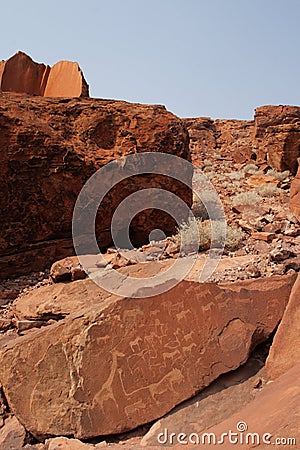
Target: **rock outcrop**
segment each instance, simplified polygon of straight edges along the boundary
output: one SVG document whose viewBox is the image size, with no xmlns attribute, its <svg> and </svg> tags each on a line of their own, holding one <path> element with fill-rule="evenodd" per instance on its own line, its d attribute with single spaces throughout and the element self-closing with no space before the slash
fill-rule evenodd
<svg viewBox="0 0 300 450">
<path fill-rule="evenodd" d="M 6 61 L 0 61 L 0 91 L 7 92 L 23 93 L 47 97 L 89 97 L 89 87 L 77 62 L 61 61 L 57 63 L 52 67 L 34 62 L 29 56 L 22 52 L 18 52 Z"/>
<path fill-rule="evenodd" d="M 300 107 L 294 106 L 281 106 L 264 106 L 260 107 L 255 110 L 255 138 L 257 143 L 258 153 L 258 157 L 264 160 L 266 156 L 270 166 L 279 171 L 290 170 L 291 173 L 295 174 L 297 170 L 297 159 L 300 155 Z"/>
<path fill-rule="evenodd" d="M 300 223 L 300 163 L 300 158 L 298 158 L 298 170 L 296 175 L 294 179 L 291 184 L 290 195 L 290 209 L 295 216 L 299 221 Z"/>
<path fill-rule="evenodd" d="M 297 171 L 297 159 L 300 155 L 300 107 L 294 106 L 263 106 L 256 109 L 254 121 L 232 120 L 214 120 L 206 118 L 183 119 L 189 131 L 191 143 L 191 151 L 193 162 L 202 167 L 203 161 L 213 153 L 223 159 L 231 160 L 237 163 L 254 162 L 267 163 L 273 168 L 279 171 L 289 170 L 293 175 Z"/>
<path fill-rule="evenodd" d="M 235 369 L 246 361 L 251 350 L 270 335 L 281 319 L 295 279 L 294 274 L 222 285 L 206 284 L 189 281 L 183 281 L 169 291 L 156 296 L 140 299 L 111 297 L 104 302 L 70 316 L 59 322 L 15 340 L 0 350 L 0 381 L 10 408 L 30 432 L 35 436 L 58 435 L 71 435 L 81 438 L 117 433 L 131 429 L 160 417 L 176 405 L 207 386 L 221 374 Z M 85 279 L 74 283 L 86 283 Z"/>
<path fill-rule="evenodd" d="M 78 194 L 88 178 L 107 163 L 125 155 L 146 152 L 169 153 L 185 159 L 190 159 L 188 133 L 181 120 L 161 106 L 148 106 L 117 101 L 90 99 L 55 99 L 21 96 L 9 93 L 0 93 L 0 120 L 0 180 L 1 200 L 0 277 L 4 278 L 23 273 L 42 270 L 56 260 L 72 255 L 71 227 L 73 210 Z M 110 224 L 113 213 L 122 200 L 137 190 L 146 188 L 160 188 L 173 193 L 190 205 L 192 200 L 191 192 L 186 185 L 161 175 L 145 174 L 119 183 L 104 199 L 98 212 L 96 227 L 99 246 L 105 247 L 111 244 Z M 133 244 L 149 242 L 149 232 L 159 227 L 167 234 L 174 234 L 176 223 L 168 214 L 156 209 L 150 209 L 135 216 L 130 228 Z M 192 172 L 185 173 L 187 185 L 191 184 Z"/>
<path fill-rule="evenodd" d="M 213 120 L 209 118 L 197 118 L 195 119 L 183 119 L 189 131 L 190 139 L 190 145 L 193 163 L 201 167 L 201 162 L 205 158 L 210 156 L 213 150 L 222 158 L 235 161 L 239 163 L 250 162 L 256 157 L 253 149 L 254 121 L 230 120 Z"/>
<path fill-rule="evenodd" d="M 285 373 L 297 363 L 300 363 L 300 306 L 299 302 L 300 296 L 300 274 L 298 277 L 293 287 L 291 294 L 290 299 L 281 322 L 274 338 L 266 364 L 268 373 L 270 379 L 275 379 Z"/>
</svg>

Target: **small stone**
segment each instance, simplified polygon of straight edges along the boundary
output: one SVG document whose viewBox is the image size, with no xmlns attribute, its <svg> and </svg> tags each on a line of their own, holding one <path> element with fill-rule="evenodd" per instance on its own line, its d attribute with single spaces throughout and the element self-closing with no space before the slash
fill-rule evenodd
<svg viewBox="0 0 300 450">
<path fill-rule="evenodd" d="M 285 271 L 287 271 L 291 269 L 296 271 L 300 271 L 300 256 L 293 258 L 289 258 L 286 260 L 284 262 Z"/>
<path fill-rule="evenodd" d="M 265 232 L 255 232 L 251 234 L 251 236 L 253 239 L 260 240 L 267 242 L 271 242 L 272 240 L 276 238 L 276 237 L 275 233 Z"/>
<path fill-rule="evenodd" d="M 4 331 L 8 329 L 11 325 L 11 319 L 1 318 L 0 319 L 0 331 Z"/>
<path fill-rule="evenodd" d="M 271 259 L 274 261 L 283 261 L 291 257 L 296 255 L 290 250 L 281 246 L 280 246 L 271 250 L 270 253 Z"/>
<path fill-rule="evenodd" d="M 253 264 L 250 265 L 249 264 L 246 270 L 246 274 L 250 277 L 253 278 L 257 278 L 261 276 L 261 272 L 257 266 Z"/>
<path fill-rule="evenodd" d="M 113 254 L 119 252 L 114 248 L 108 248 L 107 250 L 107 254 Z"/>
<path fill-rule="evenodd" d="M 274 233 L 280 233 L 283 229 L 283 223 L 278 221 L 274 221 L 274 222 L 266 224 L 263 228 L 262 230 L 263 232 Z"/>
<path fill-rule="evenodd" d="M 245 231 L 248 233 L 254 232 L 253 231 L 253 227 L 246 221 L 241 219 L 237 221 L 238 225 Z"/>
<path fill-rule="evenodd" d="M 117 269 L 128 266 L 136 263 L 132 260 L 127 258 L 122 254 L 118 252 L 112 260 L 111 262 L 111 266 L 113 269 Z"/>
<path fill-rule="evenodd" d="M 75 280 L 85 279 L 87 275 L 85 271 L 83 270 L 81 266 L 76 266 L 78 267 L 72 267 L 71 270 L 71 281 L 77 281 Z"/>
<path fill-rule="evenodd" d="M 94 448 L 94 446 L 87 444 L 84 443 L 77 439 L 71 439 L 64 437 L 57 437 L 52 439 L 46 440 L 46 449 L 49 450 L 88 450 Z"/>
<path fill-rule="evenodd" d="M 279 182 L 275 177 L 267 175 L 261 174 L 253 174 L 248 178 L 246 182 L 250 185 L 253 186 L 258 186 L 266 184 L 273 184 L 276 186 L 278 186 Z"/>
<path fill-rule="evenodd" d="M 284 231 L 284 235 L 288 236 L 295 237 L 300 235 L 300 227 L 298 225 L 292 224 L 291 225 L 287 227 Z"/>
<path fill-rule="evenodd" d="M 15 325 L 19 333 L 29 330 L 33 328 L 39 328 L 44 325 L 45 325 L 45 321 L 27 320 L 13 320 L 13 322 Z"/>
<path fill-rule="evenodd" d="M 259 377 L 255 379 L 252 384 L 252 388 L 254 389 L 258 389 L 262 387 L 263 382 L 262 378 Z"/>
</svg>

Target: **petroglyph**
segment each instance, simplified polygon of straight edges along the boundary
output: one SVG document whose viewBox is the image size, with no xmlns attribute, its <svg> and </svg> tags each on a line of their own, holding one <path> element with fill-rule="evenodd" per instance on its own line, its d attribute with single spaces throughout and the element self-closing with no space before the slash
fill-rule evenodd
<svg viewBox="0 0 300 450">
<path fill-rule="evenodd" d="M 10 406 L 22 423 L 35 436 L 73 434 L 78 438 L 117 433 L 131 429 L 162 416 L 178 404 L 206 386 L 221 374 L 236 368 L 246 360 L 252 347 L 268 337 L 277 325 L 282 315 L 295 279 L 294 275 L 271 277 L 219 286 L 210 283 L 202 284 L 191 281 L 183 281 L 170 291 L 153 297 L 141 299 L 111 297 L 104 302 L 92 305 L 89 309 L 76 313 L 55 324 L 20 338 L 0 351 L 0 379 Z M 247 301 L 240 302 L 240 292 L 243 288 L 247 293 Z"/>
</svg>

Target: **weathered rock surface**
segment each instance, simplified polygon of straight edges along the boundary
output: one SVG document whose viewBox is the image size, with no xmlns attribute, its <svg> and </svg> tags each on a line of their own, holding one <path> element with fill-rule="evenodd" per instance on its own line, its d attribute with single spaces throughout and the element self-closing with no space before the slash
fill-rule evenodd
<svg viewBox="0 0 300 450">
<path fill-rule="evenodd" d="M 56 438 L 50 439 L 46 441 L 45 446 L 45 450 L 88 450 L 100 448 L 104 448 L 102 444 L 96 445 L 91 445 L 84 443 L 77 439 L 69 439 L 65 437 L 58 437 Z"/>
<path fill-rule="evenodd" d="M 291 368 L 297 363 L 300 363 L 300 301 L 299 303 L 300 295 L 300 274 L 298 277 L 293 287 L 289 301 L 282 320 L 276 333 L 274 339 L 267 362 L 267 366 L 268 374 L 270 379 L 276 379 Z"/>
<path fill-rule="evenodd" d="M 188 129 L 190 137 L 190 146 L 193 163 L 201 167 L 203 159 L 211 155 L 213 150 L 220 155 L 220 157 L 231 160 L 233 157 L 235 162 L 243 163 L 247 161 L 251 161 L 255 156 L 253 149 L 254 121 L 226 120 L 213 120 L 209 118 L 200 118 L 183 119 Z"/>
<path fill-rule="evenodd" d="M 246 361 L 251 350 L 270 335 L 281 319 L 295 279 L 294 274 L 281 277 L 272 277 L 219 286 L 210 283 L 202 284 L 184 281 L 164 294 L 141 299 L 119 299 L 112 297 L 103 303 L 72 315 L 58 323 L 19 338 L 1 349 L 0 358 L 0 381 L 11 409 L 34 436 L 73 434 L 77 439 L 122 432 L 156 419 L 171 410 L 174 406 L 207 386 L 221 374 L 233 370 Z"/>
<path fill-rule="evenodd" d="M 72 257 L 68 257 L 63 259 L 64 260 L 56 261 L 51 267 L 50 272 L 50 276 L 54 282 L 75 281 L 79 279 L 84 279 L 87 275 L 81 265 L 79 261 L 77 255 Z"/>
<path fill-rule="evenodd" d="M 267 155 L 267 160 L 271 167 L 279 171 L 290 170 L 294 175 L 297 170 L 297 159 L 300 155 L 300 107 L 294 106 L 264 106 L 260 107 L 255 110 L 255 138 L 257 143 L 259 159 L 264 159 Z"/>
<path fill-rule="evenodd" d="M 15 318 L 19 321 L 29 320 L 32 321 L 45 321 L 53 319 L 60 319 L 79 310 L 98 304 L 111 297 L 109 293 L 89 279 L 80 281 L 71 283 L 60 283 L 56 285 L 47 285 L 31 290 L 24 295 L 16 299 L 12 306 L 12 312 Z M 171 259 L 168 260 L 151 262 L 122 267 L 119 272 L 126 276 L 141 278 L 142 277 L 147 278 L 152 277 L 165 271 L 175 262 Z M 215 271 L 215 274 L 221 273 L 229 269 L 235 270 L 246 262 L 248 263 L 255 262 L 255 258 L 248 255 L 245 257 L 239 257 L 233 258 L 225 257 L 221 259 L 218 266 Z M 205 261 L 205 257 L 200 257 L 195 263 L 192 270 L 187 277 L 189 281 L 195 281 L 199 280 Z M 118 253 L 114 253 L 109 255 L 104 255 L 105 259 L 114 261 L 114 256 Z M 72 257 L 61 261 L 71 260 L 77 265 L 77 257 Z M 61 262 L 59 261 L 52 266 L 60 266 Z M 69 275 L 71 280 L 71 269 Z M 97 261 L 97 255 L 94 260 Z"/>
<path fill-rule="evenodd" d="M 25 440 L 26 433 L 24 428 L 19 422 L 15 416 L 6 419 L 4 425 L 0 430 L 0 450 L 21 450 Z"/>
<path fill-rule="evenodd" d="M 222 434 L 231 431 L 238 434 L 230 437 L 235 442 L 234 447 L 240 450 L 261 449 L 266 449 L 272 447 L 278 448 L 283 447 L 290 450 L 298 447 L 299 437 L 299 428 L 300 414 L 299 410 L 300 394 L 300 386 L 299 382 L 300 372 L 300 363 L 275 381 L 267 384 L 263 388 L 257 395 L 255 399 L 238 412 L 227 419 L 212 427 L 206 430 L 206 433 L 211 433 L 215 435 L 210 437 L 212 440 L 210 445 L 208 445 L 208 437 L 206 436 L 205 444 L 198 446 L 207 450 L 212 447 L 213 443 L 221 439 Z M 236 426 L 240 423 L 247 425 L 245 431 L 239 431 Z M 225 449 L 227 444 L 231 445 L 228 436 L 224 436 Z M 195 448 L 195 444 L 185 445 L 185 448 L 191 449 Z M 173 447 L 177 449 L 182 448 L 182 443 Z M 177 437 L 173 438 L 174 443 L 178 442 Z M 195 436 L 193 436 L 191 441 L 195 443 Z M 288 441 L 289 438 L 294 439 L 294 441 Z M 202 437 L 204 436 L 200 436 L 200 444 Z M 279 439 L 278 443 L 275 439 Z"/>
<path fill-rule="evenodd" d="M 89 177 L 107 163 L 128 154 L 146 152 L 167 152 L 185 159 L 189 158 L 188 133 L 180 119 L 168 112 L 161 106 L 148 106 L 116 101 L 89 99 L 54 99 L 21 96 L 16 94 L 0 93 L 0 178 L 1 200 L 0 277 L 5 278 L 19 274 L 42 270 L 56 260 L 72 255 L 71 229 L 73 209 L 80 190 Z M 193 197 L 187 186 L 161 175 L 142 175 L 132 179 L 121 182 L 106 196 L 98 211 L 96 230 L 99 246 L 108 246 L 111 242 L 110 224 L 113 213 L 122 200 L 137 190 L 154 187 L 164 189 L 174 193 L 190 205 Z M 167 213 L 154 209 L 137 214 L 132 221 L 130 231 L 134 245 L 145 243 L 151 231 L 159 226 L 166 234 L 174 234 L 176 224 Z M 191 183 L 191 173 L 186 173 L 186 183 Z M 125 169 L 120 162 L 120 171 Z"/>
<path fill-rule="evenodd" d="M 78 63 L 66 61 L 61 61 L 55 64 L 52 68 L 48 66 L 34 62 L 29 56 L 22 52 L 18 52 L 6 61 L 0 61 L 0 91 L 7 92 L 23 93 L 48 97 L 89 97 L 89 89 Z"/>
<path fill-rule="evenodd" d="M 203 433 L 213 426 L 223 421 L 243 408 L 244 406 L 255 398 L 261 387 L 257 388 L 255 383 L 263 383 L 265 371 L 264 362 L 253 355 L 247 363 L 235 371 L 223 375 L 216 380 L 207 388 L 191 399 L 181 404 L 164 417 L 154 423 L 150 429 L 141 440 L 141 447 L 148 447 L 159 444 L 158 437 L 161 432 L 163 435 L 166 428 L 168 430 L 168 434 L 173 433 L 183 432 L 188 435 L 192 433 Z"/>
<path fill-rule="evenodd" d="M 296 175 L 294 179 L 291 184 L 290 195 L 290 209 L 294 214 L 300 222 L 300 163 L 300 158 L 298 158 L 298 170 Z"/>
<path fill-rule="evenodd" d="M 89 97 L 89 88 L 85 80 L 82 72 L 77 62 L 64 61 L 60 61 L 50 68 L 49 74 L 43 95 L 45 97 Z"/>
<path fill-rule="evenodd" d="M 232 160 L 237 163 L 251 162 L 256 161 L 261 164 L 266 162 L 273 168 L 279 171 L 289 170 L 295 175 L 297 168 L 297 159 L 300 155 L 300 107 L 294 106 L 263 106 L 256 109 L 254 121 L 228 120 L 214 120 L 207 118 L 184 119 L 190 135 L 192 160 L 197 165 L 203 168 L 203 163 L 207 157 L 218 155 L 222 159 Z"/>
<path fill-rule="evenodd" d="M 89 279 L 68 283 L 60 283 L 47 286 L 33 290 L 16 300 L 13 305 L 12 311 L 17 320 L 29 320 L 33 321 L 38 320 L 47 321 L 52 319 L 59 320 L 76 311 L 82 310 L 95 304 L 100 304 L 106 299 L 110 297 L 109 293 Z"/>
</svg>

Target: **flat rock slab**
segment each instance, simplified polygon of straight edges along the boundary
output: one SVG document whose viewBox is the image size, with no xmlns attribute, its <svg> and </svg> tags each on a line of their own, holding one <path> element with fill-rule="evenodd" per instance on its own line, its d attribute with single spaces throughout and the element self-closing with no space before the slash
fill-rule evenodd
<svg viewBox="0 0 300 450">
<path fill-rule="evenodd" d="M 77 439 L 124 432 L 163 416 L 179 403 L 189 398 L 207 386 L 221 374 L 235 369 L 246 361 L 251 350 L 270 335 L 281 319 L 296 275 L 287 275 L 247 281 L 218 286 L 212 283 L 197 283 L 190 281 L 183 281 L 167 292 L 153 297 L 139 299 L 111 297 L 103 303 L 74 314 L 55 324 L 21 337 L 0 350 L 0 381 L 10 407 L 17 417 L 35 437 L 73 435 Z"/>
<path fill-rule="evenodd" d="M 177 407 L 164 417 L 154 423 L 154 424 L 141 440 L 141 446 L 151 447 L 155 445 L 159 445 L 158 436 L 167 429 L 169 434 L 183 431 L 187 434 L 196 433 L 203 433 L 209 428 L 223 421 L 243 408 L 248 403 L 253 400 L 260 390 L 254 387 L 258 382 L 263 383 L 265 372 L 264 362 L 260 359 L 254 356 L 249 359 L 246 364 L 239 368 L 235 371 L 222 375 L 209 386 L 197 395 Z"/>
<path fill-rule="evenodd" d="M 32 290 L 15 300 L 13 304 L 13 313 L 17 320 L 38 320 L 61 319 L 72 313 L 103 302 L 111 297 L 109 293 L 89 279 L 71 282 L 61 283 L 45 286 Z M 162 273 L 168 269 L 174 262 L 173 258 L 168 260 L 143 263 L 139 263 L 132 266 L 122 268 L 118 270 L 121 274 L 133 277 L 139 278 L 143 277 L 148 278 Z M 216 274 L 220 273 L 229 269 L 236 269 L 240 266 L 246 263 L 254 262 L 255 258 L 249 255 L 242 257 L 223 257 L 220 261 L 215 271 Z M 191 281 L 198 281 L 207 258 L 200 256 L 195 263 L 191 272 L 187 275 L 187 279 Z M 109 260 L 109 257 L 114 255 L 104 255 L 105 259 Z M 74 257 L 72 259 L 78 259 Z"/>
<path fill-rule="evenodd" d="M 231 431 L 238 434 L 231 437 L 236 440 L 236 444 L 230 444 L 228 436 L 224 438 L 223 446 L 227 449 L 231 447 L 241 450 L 279 448 L 294 450 L 299 448 L 300 433 L 299 432 L 300 414 L 299 410 L 300 396 L 300 386 L 299 382 L 300 372 L 300 364 L 298 364 L 291 369 L 275 381 L 267 384 L 256 397 L 254 400 L 247 405 L 242 410 L 215 426 L 210 428 L 206 431 L 216 436 L 219 441 L 222 434 Z M 202 448 L 206 450 L 214 447 L 214 439 L 211 435 L 211 444 L 207 446 L 208 440 L 207 436 L 204 446 L 200 443 L 198 447 L 194 444 L 190 445 L 185 445 L 184 448 L 189 449 Z M 239 423 L 244 425 L 245 431 L 240 431 L 236 428 Z M 179 450 L 184 445 L 180 444 L 173 447 Z M 287 440 L 294 439 L 294 443 Z M 279 439 L 278 443 L 275 439 Z"/>
</svg>

